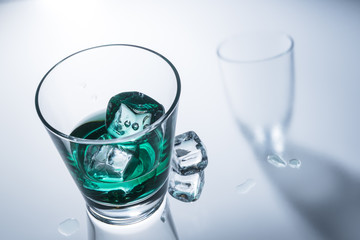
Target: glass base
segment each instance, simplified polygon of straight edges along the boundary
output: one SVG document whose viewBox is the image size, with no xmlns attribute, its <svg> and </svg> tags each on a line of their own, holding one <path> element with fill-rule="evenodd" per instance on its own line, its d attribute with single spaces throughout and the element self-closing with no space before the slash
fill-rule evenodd
<svg viewBox="0 0 360 240">
<path fill-rule="evenodd" d="M 152 214 L 142 221 L 133 224 L 121 225 L 108 224 L 98 220 L 88 211 L 87 213 L 88 217 L 88 240 L 129 240 L 127 239 L 136 240 L 179 240 L 174 222 L 172 218 L 171 213 L 167 199 L 167 197 L 164 197 L 162 202 L 158 208 Z"/>
<path fill-rule="evenodd" d="M 98 220 L 102 222 L 114 225 L 126 225 L 136 223 L 141 221 L 147 218 L 153 214 L 160 206 L 164 200 L 167 191 L 168 185 L 166 182 L 155 194 L 148 198 L 140 202 L 135 203 L 132 205 L 120 206 L 109 208 L 102 208 L 98 205 L 96 206 L 87 204 L 88 213 Z"/>
</svg>

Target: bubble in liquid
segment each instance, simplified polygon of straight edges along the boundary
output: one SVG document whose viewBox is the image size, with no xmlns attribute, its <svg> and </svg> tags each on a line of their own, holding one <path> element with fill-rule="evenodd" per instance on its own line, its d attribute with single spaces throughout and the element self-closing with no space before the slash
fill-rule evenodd
<svg viewBox="0 0 360 240">
<path fill-rule="evenodd" d="M 236 192 L 239 194 L 245 194 L 249 192 L 256 184 L 256 181 L 253 179 L 246 179 L 244 182 L 236 186 Z"/>
<path fill-rule="evenodd" d="M 77 232 L 79 228 L 80 225 L 77 219 L 73 218 L 69 218 L 60 223 L 58 227 L 58 232 L 65 236 L 70 236 Z"/>
<path fill-rule="evenodd" d="M 301 166 L 301 161 L 299 159 L 295 159 L 296 158 L 289 160 L 289 161 L 288 165 L 292 168 L 294 168 L 299 169 Z"/>
<path fill-rule="evenodd" d="M 133 130 L 138 130 L 139 128 L 139 124 L 137 123 L 133 123 L 132 126 Z"/>
<path fill-rule="evenodd" d="M 126 127 L 130 127 L 131 123 L 130 121 L 126 120 L 124 123 L 124 124 Z"/>
</svg>

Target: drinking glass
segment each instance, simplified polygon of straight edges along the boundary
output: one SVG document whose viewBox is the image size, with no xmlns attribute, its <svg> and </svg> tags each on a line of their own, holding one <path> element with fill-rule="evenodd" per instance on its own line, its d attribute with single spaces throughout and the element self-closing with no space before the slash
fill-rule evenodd
<svg viewBox="0 0 360 240">
<path fill-rule="evenodd" d="M 244 32 L 228 39 L 221 43 L 217 49 L 217 53 L 227 98 L 236 121 L 245 136 L 253 147 L 272 152 L 279 153 L 284 152 L 285 135 L 291 119 L 294 95 L 294 70 L 293 49 L 294 43 L 292 39 L 289 35 L 281 33 L 265 32 Z"/>
<path fill-rule="evenodd" d="M 175 127 L 178 103 L 180 95 L 180 80 L 179 75 L 172 63 L 163 56 L 152 50 L 138 46 L 122 44 L 114 44 L 94 47 L 80 51 L 71 55 L 58 63 L 46 73 L 38 87 L 36 94 L 36 110 L 58 150 L 70 173 L 86 201 L 89 214 L 100 221 L 111 224 L 123 225 L 135 223 L 143 220 L 156 211 L 163 202 L 168 185 L 169 166 L 173 151 Z M 106 109 L 110 99 L 120 93 L 137 91 L 150 97 L 163 106 L 164 114 L 154 122 L 133 134 L 119 138 L 102 137 L 98 138 L 92 137 L 96 132 L 105 130 Z M 116 153 L 120 163 L 115 163 L 111 160 L 100 158 L 94 159 L 94 154 L 112 155 Z M 129 172 L 126 177 L 120 176 L 117 170 L 122 167 Z M 121 166 L 123 159 L 132 161 L 130 166 Z M 87 138 L 82 137 L 87 132 Z"/>
</svg>

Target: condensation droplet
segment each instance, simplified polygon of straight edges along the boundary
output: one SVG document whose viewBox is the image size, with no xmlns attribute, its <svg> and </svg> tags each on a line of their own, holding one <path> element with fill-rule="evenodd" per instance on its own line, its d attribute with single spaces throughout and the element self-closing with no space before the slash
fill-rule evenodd
<svg viewBox="0 0 360 240">
<path fill-rule="evenodd" d="M 166 221 L 166 210 L 164 210 L 160 218 L 163 223 L 167 222 Z"/>
<path fill-rule="evenodd" d="M 245 194 L 249 192 L 256 184 L 256 181 L 253 179 L 246 179 L 244 182 L 236 186 L 236 192 L 239 194 Z"/>
<path fill-rule="evenodd" d="M 96 102 L 98 98 L 97 95 L 92 95 L 92 97 L 91 97 L 94 102 Z"/>
<path fill-rule="evenodd" d="M 60 223 L 58 227 L 58 232 L 65 236 L 70 236 L 77 232 L 79 228 L 80 225 L 77 219 L 73 218 L 69 218 Z"/>
<path fill-rule="evenodd" d="M 291 168 L 295 168 L 299 169 L 301 166 L 301 161 L 298 159 L 290 159 L 288 164 Z"/>
<path fill-rule="evenodd" d="M 81 86 L 84 90 L 87 86 L 87 83 L 86 82 L 82 82 L 84 83 L 81 83 Z"/>
</svg>

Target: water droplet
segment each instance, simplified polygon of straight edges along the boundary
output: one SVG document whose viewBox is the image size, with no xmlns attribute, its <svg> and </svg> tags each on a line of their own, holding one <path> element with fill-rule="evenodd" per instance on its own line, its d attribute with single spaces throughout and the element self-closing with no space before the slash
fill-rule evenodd
<svg viewBox="0 0 360 240">
<path fill-rule="evenodd" d="M 165 208 L 160 218 L 163 223 L 167 222 L 166 221 L 166 210 Z"/>
<path fill-rule="evenodd" d="M 301 161 L 298 159 L 292 159 L 290 160 L 289 161 L 289 165 L 291 168 L 295 168 L 299 169 L 301 166 Z"/>
<path fill-rule="evenodd" d="M 98 98 L 97 95 L 92 95 L 91 99 L 92 97 L 92 101 L 96 102 Z"/>
<path fill-rule="evenodd" d="M 287 164 L 280 156 L 276 155 L 268 155 L 267 157 L 267 161 L 274 166 L 279 168 L 283 168 L 287 166 Z"/>
<path fill-rule="evenodd" d="M 84 90 L 87 86 L 87 83 L 86 82 L 82 82 L 84 83 L 81 83 L 81 86 Z"/>
<path fill-rule="evenodd" d="M 137 123 L 133 123 L 132 126 L 133 130 L 138 130 L 139 128 L 139 124 Z"/>
<path fill-rule="evenodd" d="M 58 229 L 59 233 L 60 233 L 65 236 L 70 236 L 77 232 L 79 228 L 80 225 L 77 219 L 73 218 L 70 218 L 65 220 L 59 224 Z"/>
<path fill-rule="evenodd" d="M 131 123 L 129 120 L 126 120 L 124 123 L 124 124 L 126 127 L 130 127 Z"/>
<path fill-rule="evenodd" d="M 239 194 L 245 194 L 249 192 L 256 184 L 256 181 L 253 179 L 246 179 L 244 182 L 236 186 L 236 192 Z"/>
</svg>

